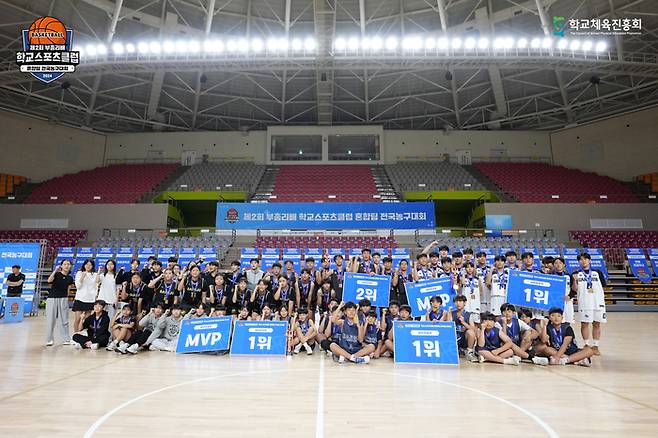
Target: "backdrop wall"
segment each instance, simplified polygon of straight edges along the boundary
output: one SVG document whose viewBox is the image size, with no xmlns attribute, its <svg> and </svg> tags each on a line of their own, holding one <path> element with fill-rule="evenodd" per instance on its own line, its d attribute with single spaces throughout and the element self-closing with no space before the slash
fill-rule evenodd
<svg viewBox="0 0 658 438">
<path fill-rule="evenodd" d="M 554 163 L 568 167 L 594 172 L 627 181 L 638 175 L 658 171 L 658 161 L 656 157 L 658 133 L 658 108 L 652 108 L 609 119 L 551 133 L 550 138 L 553 151 Z"/>
<path fill-rule="evenodd" d="M 590 219 L 642 219 L 644 229 L 654 230 L 658 229 L 658 204 L 567 204 L 557 203 L 535 204 L 503 203 L 486 203 L 485 210 L 487 215 L 512 215 L 512 229 L 526 229 L 530 232 L 536 228 L 555 230 L 557 238 L 567 240 L 569 230 L 590 230 Z"/>
<path fill-rule="evenodd" d="M 168 204 L 84 204 L 78 205 L 56 204 L 41 205 L 37 204 L 23 204 L 15 205 L 5 204 L 1 206 L 0 223 L 0 229 L 21 229 L 21 220 L 28 219 L 68 219 L 68 229 L 88 230 L 88 237 L 93 240 L 99 238 L 102 234 L 103 229 L 165 229 L 167 225 L 167 210 Z"/>
<path fill-rule="evenodd" d="M 3 153 L 3 158 L 0 162 L 0 172 L 24 176 L 36 183 L 68 173 L 95 168 L 103 165 L 103 156 L 105 141 L 105 135 L 95 133 L 56 124 L 7 112 L 0 112 L 0 126 L 2 134 L 0 138 L 0 149 Z"/>
</svg>

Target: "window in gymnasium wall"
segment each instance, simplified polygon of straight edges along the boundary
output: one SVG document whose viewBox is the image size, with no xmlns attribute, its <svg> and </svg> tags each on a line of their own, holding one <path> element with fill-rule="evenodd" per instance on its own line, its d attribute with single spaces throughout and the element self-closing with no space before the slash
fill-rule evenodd
<svg viewBox="0 0 658 438">
<path fill-rule="evenodd" d="M 322 135 L 273 135 L 271 138 L 271 161 L 322 161 Z"/>
<path fill-rule="evenodd" d="M 350 134 L 337 134 L 328 136 L 328 156 L 330 161 L 378 161 L 380 158 L 379 135 L 373 134 L 364 134 L 360 135 Z"/>
</svg>

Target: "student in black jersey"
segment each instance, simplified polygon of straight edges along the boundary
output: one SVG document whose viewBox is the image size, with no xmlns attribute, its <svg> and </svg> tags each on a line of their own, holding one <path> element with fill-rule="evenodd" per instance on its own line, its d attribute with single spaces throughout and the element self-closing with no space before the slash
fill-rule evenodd
<svg viewBox="0 0 658 438">
<path fill-rule="evenodd" d="M 179 294 L 177 286 L 177 282 L 174 276 L 172 269 L 168 268 L 165 268 L 162 273 L 148 284 L 148 288 L 153 291 L 153 297 L 152 306 L 161 305 L 165 311 L 178 301 Z"/>
<path fill-rule="evenodd" d="M 209 288 L 205 278 L 201 275 L 201 271 L 199 266 L 195 264 L 187 271 L 183 274 L 183 280 L 179 283 L 178 288 L 181 298 L 181 309 L 186 312 L 193 308 L 197 308 L 202 302 L 203 293 L 209 293 Z"/>
<path fill-rule="evenodd" d="M 93 309 L 93 313 L 84 320 L 82 326 L 84 330 L 87 330 L 87 335 L 77 333 L 73 335 L 73 344 L 76 349 L 99 349 L 108 345 L 110 338 L 109 325 L 110 327 L 110 318 L 104 310 L 106 303 L 101 300 L 97 300 L 94 304 Z"/>
<path fill-rule="evenodd" d="M 243 276 L 238 279 L 237 285 L 233 291 L 231 302 L 231 313 L 235 315 L 239 313 L 244 306 L 246 309 L 250 301 L 250 297 L 251 291 L 248 290 L 247 285 L 247 278 Z"/>
<path fill-rule="evenodd" d="M 559 308 L 551 308 L 549 311 L 549 318 L 550 322 L 542 333 L 541 336 L 542 343 L 536 347 L 537 353 L 541 355 L 549 358 L 551 365 L 565 365 L 571 363 L 587 367 L 591 366 L 591 358 L 594 354 L 593 350 L 587 345 L 582 349 L 578 348 L 575 342 L 575 335 L 573 330 L 569 323 L 563 322 L 563 311 Z"/>
<path fill-rule="evenodd" d="M 19 265 L 13 265 L 11 269 L 12 269 L 12 273 L 8 275 L 5 281 L 7 285 L 7 297 L 19 297 L 22 295 L 23 287 L 26 278 L 24 274 L 20 272 L 21 268 Z"/>
</svg>

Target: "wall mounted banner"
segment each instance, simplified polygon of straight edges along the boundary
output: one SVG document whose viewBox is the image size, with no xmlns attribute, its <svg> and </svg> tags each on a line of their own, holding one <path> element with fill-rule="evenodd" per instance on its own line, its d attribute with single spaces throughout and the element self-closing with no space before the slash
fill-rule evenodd
<svg viewBox="0 0 658 438">
<path fill-rule="evenodd" d="M 644 283 L 650 283 L 652 278 L 652 273 L 645 255 L 643 249 L 639 248 L 628 248 L 626 251 L 629 264 L 634 276 L 638 279 Z"/>
<path fill-rule="evenodd" d="M 371 203 L 217 203 L 216 227 L 220 229 L 238 229 L 242 230 L 265 229 L 424 229 L 435 228 L 434 204 L 430 202 L 413 202 L 387 203 L 373 202 Z"/>
<path fill-rule="evenodd" d="M 214 317 L 210 318 L 206 318 L 186 319 L 182 321 L 180 332 L 176 349 L 176 353 L 190 353 L 206 351 L 220 351 L 229 349 L 230 332 L 232 323 L 232 317 Z"/>
<path fill-rule="evenodd" d="M 372 275 L 356 273 L 346 273 L 345 276 L 343 290 L 343 302 L 351 301 L 358 304 L 361 299 L 368 299 L 373 307 L 387 307 L 389 303 L 391 279 L 391 276 L 377 275 Z"/>
<path fill-rule="evenodd" d="M 59 247 L 58 250 L 57 255 L 55 259 L 54 268 L 59 266 L 63 260 L 69 260 L 72 264 L 75 257 L 75 248 L 71 247 Z"/>
<path fill-rule="evenodd" d="M 21 266 L 21 272 L 26 276 L 23 286 L 21 298 L 24 300 L 24 312 L 28 313 L 32 312 L 33 304 L 36 288 L 37 273 L 39 264 L 40 249 L 41 247 L 39 243 L 0 243 L 0 283 L 2 288 L 1 293 L 4 298 L 7 294 L 7 288 L 6 279 L 12 272 L 12 266 L 17 265 Z"/>
<path fill-rule="evenodd" d="M 419 321 L 394 321 L 393 327 L 394 345 L 394 363 L 417 363 L 440 364 L 458 365 L 459 361 L 457 346 L 455 326 L 454 322 L 436 322 L 438 323 Z"/>
<path fill-rule="evenodd" d="M 454 301 L 455 291 L 452 287 L 452 281 L 451 277 L 442 277 L 442 278 L 426 280 L 413 283 L 406 283 L 405 286 L 408 302 L 412 309 L 412 317 L 419 317 L 425 316 L 431 307 L 430 302 L 431 297 L 437 295 L 441 296 L 443 302 L 442 307 L 445 311 L 450 307 L 454 307 Z"/>
<path fill-rule="evenodd" d="M 521 254 L 518 254 L 518 258 L 520 261 L 522 253 L 527 252 L 529 252 L 533 254 L 533 268 L 537 270 L 541 270 L 541 257 L 539 253 L 536 248 L 532 247 L 522 247 L 521 250 Z"/>
<path fill-rule="evenodd" d="M 650 248 L 652 249 L 648 249 L 650 262 L 653 269 L 655 275 L 658 276 L 658 249 L 656 248 Z"/>
<path fill-rule="evenodd" d="M 581 253 L 580 249 L 576 248 L 564 248 L 564 257 L 567 271 L 572 274 L 580 269 L 580 265 L 577 260 L 577 256 Z"/>
<path fill-rule="evenodd" d="M 605 279 L 608 280 L 608 273 L 607 268 L 604 257 L 603 250 L 595 248 L 586 248 L 584 251 L 590 254 L 591 258 L 591 268 L 600 270 L 603 274 Z"/>
<path fill-rule="evenodd" d="M 539 273 L 515 270 L 511 270 L 507 290 L 507 302 L 519 306 L 547 310 L 553 307 L 564 308 L 564 298 L 566 287 L 566 277 Z"/>
<path fill-rule="evenodd" d="M 288 321 L 236 321 L 234 327 L 233 338 L 231 344 L 231 355 L 281 356 L 285 357 L 286 353 L 287 333 L 288 325 Z"/>
</svg>

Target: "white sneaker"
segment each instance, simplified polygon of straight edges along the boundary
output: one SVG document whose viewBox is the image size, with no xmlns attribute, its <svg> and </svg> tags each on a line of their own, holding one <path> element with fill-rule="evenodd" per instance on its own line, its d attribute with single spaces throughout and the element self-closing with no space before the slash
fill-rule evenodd
<svg viewBox="0 0 658 438">
<path fill-rule="evenodd" d="M 559 359 L 559 364 L 562 365 L 566 365 L 570 362 L 567 361 L 569 360 L 568 357 L 563 357 Z"/>
<path fill-rule="evenodd" d="M 166 348 L 166 351 L 170 352 L 174 352 L 176 351 L 176 347 L 174 346 L 170 346 Z"/>
<path fill-rule="evenodd" d="M 313 350 L 311 348 L 308 344 L 309 343 L 304 343 L 303 346 L 308 356 L 313 354 Z"/>
<path fill-rule="evenodd" d="M 74 341 L 71 341 L 71 345 L 76 349 L 81 349 L 83 348 L 82 345 Z"/>
<path fill-rule="evenodd" d="M 153 345 L 150 345 L 149 348 L 150 351 L 159 351 L 159 349 Z"/>
<path fill-rule="evenodd" d="M 127 350 L 130 345 L 129 344 L 125 342 L 121 342 L 119 346 L 115 351 L 119 352 L 122 354 L 126 354 Z"/>
<path fill-rule="evenodd" d="M 90 347 L 91 350 L 97 350 L 99 348 L 99 344 L 97 343 L 92 343 Z"/>
<path fill-rule="evenodd" d="M 139 351 L 140 346 L 136 343 L 131 345 L 127 348 L 127 352 L 131 354 L 137 354 Z"/>
<path fill-rule="evenodd" d="M 295 347 L 293 351 L 296 355 L 297 354 L 301 351 L 302 345 L 301 343 L 298 343 Z"/>
<path fill-rule="evenodd" d="M 68 340 L 61 343 L 63 344 L 60 345 L 67 346 L 72 345 L 74 341 Z"/>
<path fill-rule="evenodd" d="M 107 351 L 113 351 L 115 350 L 117 346 L 117 342 L 116 341 L 112 341 L 106 348 Z"/>
<path fill-rule="evenodd" d="M 331 356 L 334 354 L 329 350 L 327 350 L 326 354 L 328 355 L 326 356 Z"/>
<path fill-rule="evenodd" d="M 340 357 L 339 355 L 338 362 L 340 363 L 344 363 L 345 361 L 345 357 L 341 355 Z"/>
<path fill-rule="evenodd" d="M 576 362 L 576 365 L 578 365 L 586 367 L 591 367 L 592 363 L 592 362 L 591 358 L 586 358 Z"/>
<path fill-rule="evenodd" d="M 472 350 L 470 350 L 466 352 L 466 359 L 471 362 L 478 362 L 479 360 L 474 351 Z"/>
<path fill-rule="evenodd" d="M 50 340 L 52 341 L 48 341 L 45 345 L 47 347 L 53 346 L 54 345 L 54 341 Z"/>
<path fill-rule="evenodd" d="M 509 358 L 504 359 L 504 361 L 503 363 L 507 365 L 511 365 L 518 366 L 520 362 L 520 358 L 516 357 L 518 356 L 514 356 Z"/>
<path fill-rule="evenodd" d="M 536 356 L 532 358 L 532 362 L 537 365 L 545 366 L 549 365 L 549 360 L 547 359 L 549 358 Z"/>
</svg>

